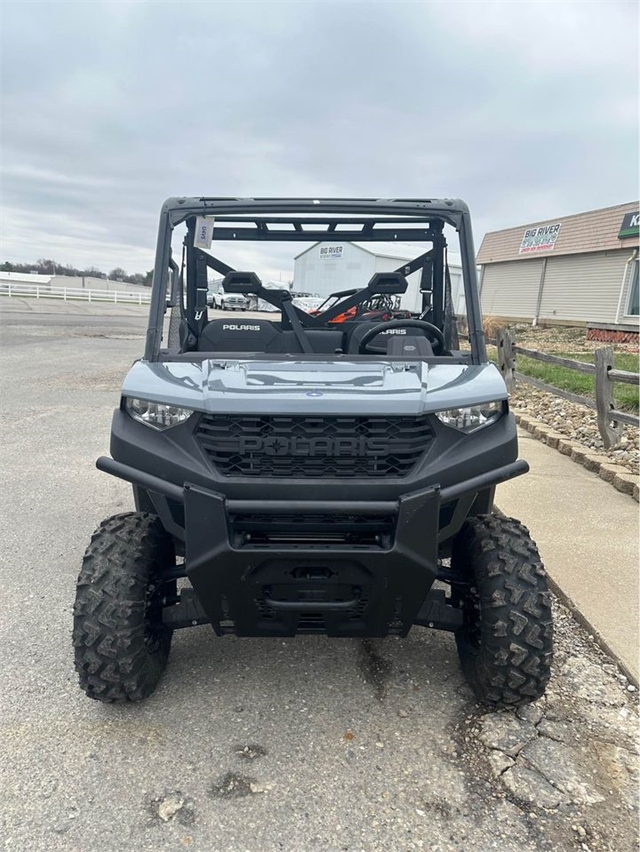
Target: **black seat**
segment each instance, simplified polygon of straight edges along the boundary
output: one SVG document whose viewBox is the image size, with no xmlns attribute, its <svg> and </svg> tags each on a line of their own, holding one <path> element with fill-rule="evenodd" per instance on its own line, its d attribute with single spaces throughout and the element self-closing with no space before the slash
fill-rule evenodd
<svg viewBox="0 0 640 852">
<path fill-rule="evenodd" d="M 313 352 L 319 354 L 333 354 L 338 351 L 343 352 L 344 338 L 343 332 L 339 330 L 317 328 L 319 329 L 305 329 L 305 335 L 311 346 Z M 283 351 L 289 353 L 298 353 L 302 352 L 302 348 L 293 331 L 283 331 L 282 334 L 286 342 Z"/>
<path fill-rule="evenodd" d="M 210 321 L 203 329 L 198 345 L 198 351 L 205 352 L 285 353 L 294 354 L 302 353 L 302 348 L 293 331 L 284 331 L 276 324 L 270 321 L 259 319 L 234 320 L 230 319 L 216 319 Z M 306 329 L 305 334 L 314 353 L 331 354 L 343 349 L 343 332 L 337 329 Z"/>
<path fill-rule="evenodd" d="M 407 336 L 395 335 L 389 339 L 387 346 L 386 354 L 392 356 L 398 356 L 410 358 L 421 358 L 432 357 L 434 353 L 432 345 L 429 339 L 425 336 L 421 335 L 418 329 L 407 328 Z M 384 335 L 380 336 L 384 341 Z M 417 333 L 411 334 L 412 331 Z"/>
<path fill-rule="evenodd" d="M 414 343 L 418 341 L 416 350 L 412 354 L 419 357 L 424 357 L 433 355 L 432 345 L 428 337 L 419 329 L 408 327 L 404 329 L 393 329 L 383 330 L 369 342 L 373 350 L 380 349 L 382 354 L 397 355 L 411 354 L 411 350 L 405 350 L 402 343 L 411 337 Z M 381 324 L 381 321 L 374 322 L 367 321 L 358 323 L 352 323 L 352 329 L 346 331 L 348 343 L 347 350 L 349 354 L 359 354 L 360 340 L 369 329 Z"/>
<path fill-rule="evenodd" d="M 368 321 L 360 321 L 362 322 L 344 323 L 346 336 L 348 341 L 347 348 L 348 353 L 353 354 L 359 354 L 359 349 L 360 341 L 364 334 L 372 328 L 380 324 L 380 322 Z M 389 340 L 390 336 L 381 334 L 372 341 L 373 346 L 383 349 Z"/>
<path fill-rule="evenodd" d="M 260 319 L 235 320 L 231 319 L 218 319 L 210 321 L 204 328 L 198 342 L 198 351 L 205 352 L 238 352 L 279 353 L 284 352 L 284 340 L 281 332 L 272 322 Z"/>
</svg>

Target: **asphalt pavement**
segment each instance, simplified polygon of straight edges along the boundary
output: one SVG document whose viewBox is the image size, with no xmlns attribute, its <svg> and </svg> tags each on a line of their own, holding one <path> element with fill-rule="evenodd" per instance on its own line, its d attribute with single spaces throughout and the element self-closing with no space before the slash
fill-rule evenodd
<svg viewBox="0 0 640 852">
<path fill-rule="evenodd" d="M 37 310 L 3 298 L 0 305 L 2 355 L 1 536 L 2 581 L 0 731 L 3 758 L 0 776 L 0 848 L 24 852 L 121 852 L 195 849 L 204 852 L 404 852 L 416 849 L 437 852 L 562 852 L 572 850 L 629 852 L 636 847 L 637 806 L 633 800 L 637 710 L 624 679 L 562 608 L 558 608 L 558 656 L 549 694 L 526 721 L 512 714 L 488 714 L 476 705 L 459 668 L 453 637 L 416 628 L 406 640 L 362 641 L 306 637 L 288 640 L 216 638 L 206 625 L 176 633 L 168 668 L 154 697 L 131 706 L 105 706 L 87 699 L 77 686 L 70 638 L 75 579 L 91 532 L 103 517 L 133 509 L 129 486 L 95 470 L 95 457 L 108 453 L 110 419 L 125 371 L 142 350 L 147 309 L 127 306 L 105 313 L 66 311 L 64 303 Z M 517 747 L 493 741 L 489 726 L 511 724 L 545 746 L 548 766 L 533 752 L 520 767 Z M 578 786 L 553 775 L 553 766 L 576 766 Z M 543 735 L 541 719 L 564 728 L 566 734 Z"/>
</svg>

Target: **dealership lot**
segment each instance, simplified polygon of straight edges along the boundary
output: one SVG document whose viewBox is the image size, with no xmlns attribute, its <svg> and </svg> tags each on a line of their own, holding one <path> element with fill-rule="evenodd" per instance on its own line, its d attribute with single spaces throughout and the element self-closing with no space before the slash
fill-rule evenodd
<svg viewBox="0 0 640 852">
<path fill-rule="evenodd" d="M 547 699 L 529 714 L 492 714 L 482 719 L 461 674 L 452 636 L 416 629 L 406 640 L 364 641 L 306 637 L 293 640 L 216 638 L 206 626 L 176 633 L 168 670 L 156 694 L 144 704 L 110 708 L 87 700 L 76 685 L 70 638 L 75 577 L 90 534 L 102 517 L 133 509 L 129 486 L 94 470 L 94 458 L 108 452 L 109 421 L 125 371 L 143 349 L 146 311 L 135 306 L 100 306 L 4 299 L 0 302 L 2 355 L 2 582 L 0 730 L 5 758 L 0 784 L 2 848 L 74 852 L 196 849 L 205 852 L 431 850 L 435 852 L 573 850 L 630 852 L 635 848 L 637 761 L 633 740 L 637 717 L 633 690 L 562 608 L 557 607 L 558 647 L 556 673 Z M 553 766 L 572 767 L 571 778 L 553 776 Z"/>
</svg>

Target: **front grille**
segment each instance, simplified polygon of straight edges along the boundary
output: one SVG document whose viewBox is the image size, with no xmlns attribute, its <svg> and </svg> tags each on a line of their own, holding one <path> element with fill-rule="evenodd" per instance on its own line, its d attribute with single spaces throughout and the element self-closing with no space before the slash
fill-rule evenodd
<svg viewBox="0 0 640 852">
<path fill-rule="evenodd" d="M 201 417 L 196 430 L 196 435 L 206 455 L 223 476 L 294 478 L 404 477 L 409 474 L 431 444 L 433 434 L 427 417 L 341 417 L 207 415 Z"/>
</svg>

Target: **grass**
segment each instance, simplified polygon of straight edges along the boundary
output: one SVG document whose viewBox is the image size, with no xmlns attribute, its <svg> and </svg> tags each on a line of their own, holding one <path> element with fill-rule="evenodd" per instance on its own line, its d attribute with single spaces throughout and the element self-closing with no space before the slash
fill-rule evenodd
<svg viewBox="0 0 640 852">
<path fill-rule="evenodd" d="M 594 381 L 596 377 L 563 367 L 538 361 L 519 354 L 517 354 L 517 368 L 519 372 L 540 380 L 554 387 L 595 399 Z M 620 410 L 637 413 L 639 409 L 639 390 L 637 386 L 615 382 L 614 387 L 614 397 L 616 405 Z M 638 354 L 631 353 L 615 352 L 615 368 L 638 373 L 640 359 Z M 586 363 L 595 363 L 592 353 L 562 351 L 552 353 Z M 495 347 L 490 347 L 492 361 L 497 359 Z"/>
</svg>

